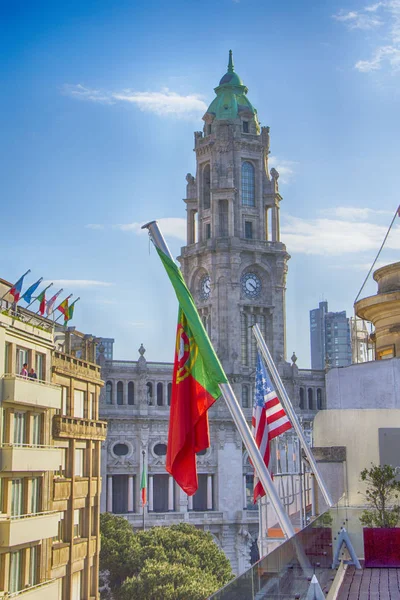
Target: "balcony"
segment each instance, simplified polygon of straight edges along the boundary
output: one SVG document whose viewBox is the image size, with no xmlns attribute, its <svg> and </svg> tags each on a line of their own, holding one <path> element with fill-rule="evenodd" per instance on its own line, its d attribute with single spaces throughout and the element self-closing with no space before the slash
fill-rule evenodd
<svg viewBox="0 0 400 600">
<path fill-rule="evenodd" d="M 9 593 L 5 598 L 14 598 L 24 600 L 57 600 L 61 599 L 62 589 L 62 579 L 53 579 L 14 593 Z"/>
<path fill-rule="evenodd" d="M 63 455 L 62 457 L 63 449 L 52 446 L 40 446 L 18 445 L 7 444 L 0 446 L 0 472 L 26 472 L 31 471 L 35 472 L 58 471 L 62 463 Z"/>
<path fill-rule="evenodd" d="M 107 423 L 103 421 L 97 421 L 75 417 L 71 417 L 56 415 L 53 418 L 53 436 L 56 438 L 67 439 L 71 438 L 89 440 L 105 440 L 107 432 Z"/>
<path fill-rule="evenodd" d="M 53 537 L 58 534 L 58 524 L 62 514 L 57 511 L 48 511 L 50 512 L 39 513 L 10 517 L 0 518 L 0 546 L 11 547 Z"/>
<path fill-rule="evenodd" d="M 69 500 L 71 493 L 71 479 L 63 478 L 55 479 L 53 485 L 53 500 L 56 501 Z M 81 478 L 75 479 L 74 498 L 84 498 L 88 496 L 89 492 L 89 478 Z M 90 494 L 92 498 L 97 495 L 97 478 L 92 478 Z"/>
<path fill-rule="evenodd" d="M 30 406 L 34 406 L 53 409 L 60 409 L 62 400 L 61 397 L 61 387 L 57 385 L 52 384 L 38 380 L 26 378 L 13 374 L 5 374 L 0 382 L 1 386 L 0 392 L 2 402 L 11 402 Z"/>
<path fill-rule="evenodd" d="M 95 383 L 103 385 L 101 377 L 101 368 L 97 364 L 82 360 L 68 354 L 61 353 L 56 351 L 53 355 L 52 367 L 54 372 L 87 380 L 89 380 Z"/>
</svg>

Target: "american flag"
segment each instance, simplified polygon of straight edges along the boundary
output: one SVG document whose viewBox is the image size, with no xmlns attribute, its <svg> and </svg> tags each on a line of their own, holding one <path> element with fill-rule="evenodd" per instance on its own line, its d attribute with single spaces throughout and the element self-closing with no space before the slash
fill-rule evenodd
<svg viewBox="0 0 400 600">
<path fill-rule="evenodd" d="M 282 433 L 290 429 L 292 426 L 277 396 L 260 355 L 258 352 L 256 374 L 255 391 L 252 421 L 252 433 L 263 457 L 265 463 L 268 469 L 270 455 L 270 441 Z M 254 479 L 254 483 L 253 498 L 255 504 L 259 498 L 264 496 L 265 492 L 255 472 Z"/>
</svg>

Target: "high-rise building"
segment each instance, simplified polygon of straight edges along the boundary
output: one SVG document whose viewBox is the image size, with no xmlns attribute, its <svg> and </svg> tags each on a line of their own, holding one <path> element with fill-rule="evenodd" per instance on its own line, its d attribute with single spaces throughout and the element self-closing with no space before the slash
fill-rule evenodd
<svg viewBox="0 0 400 600">
<path fill-rule="evenodd" d="M 325 402 L 324 371 L 299 370 L 294 352 L 291 363 L 285 361 L 285 293 L 288 253 L 280 238 L 278 172 L 268 166 L 270 135 L 268 127 L 260 128 L 257 112 L 247 97 L 247 88 L 236 73 L 230 55 L 228 69 L 215 90 L 216 96 L 203 117 L 203 132 L 195 132 L 196 175 L 186 175 L 187 243 L 182 249 L 180 260 L 185 279 L 193 295 L 200 314 L 247 419 L 251 422 L 256 354 L 256 345 L 250 326 L 258 323 L 282 374 L 287 391 L 306 426 Z M 136 360 L 107 360 L 101 347 L 99 359 L 105 384 L 102 393 L 100 416 L 108 421 L 108 436 L 102 459 L 103 477 L 102 510 L 123 514 L 135 528 L 143 527 L 143 513 L 140 500 L 140 483 L 143 453 L 148 477 L 148 504 L 145 517 L 147 526 L 188 522 L 209 530 L 229 558 L 236 573 L 242 572 L 249 564 L 251 547 L 259 534 L 258 512 L 252 502 L 253 470 L 229 411 L 222 398 L 209 410 L 211 446 L 198 459 L 199 489 L 194 496 L 188 497 L 165 471 L 165 463 L 168 435 L 169 408 L 173 370 L 172 364 L 147 360 L 142 345 Z"/>
<path fill-rule="evenodd" d="M 0 592 L 0 596 L 24 598 L 31 600 L 80 600 L 84 598 L 98 599 L 99 559 L 100 543 L 99 526 L 101 481 L 100 472 L 100 445 L 106 436 L 106 423 L 98 421 L 98 403 L 101 386 L 100 369 L 95 362 L 95 340 L 91 337 L 59 327 L 56 333 L 54 322 L 13 304 L 12 297 L 6 294 L 12 285 L 0 279 L 0 305 Z M 80 360 L 74 354 L 74 339 L 81 353 Z"/>
<path fill-rule="evenodd" d="M 311 369 L 320 369 L 347 366 L 351 364 L 352 360 L 350 329 L 349 320 L 346 315 L 346 311 L 336 312 L 328 312 L 328 303 L 324 301 L 319 303 L 319 308 L 310 311 L 310 331 L 311 353 Z"/>
<path fill-rule="evenodd" d="M 100 337 L 97 338 L 96 355 L 96 361 L 100 355 L 100 348 L 106 360 L 113 360 L 113 347 L 115 340 L 114 338 L 109 338 Z"/>
</svg>

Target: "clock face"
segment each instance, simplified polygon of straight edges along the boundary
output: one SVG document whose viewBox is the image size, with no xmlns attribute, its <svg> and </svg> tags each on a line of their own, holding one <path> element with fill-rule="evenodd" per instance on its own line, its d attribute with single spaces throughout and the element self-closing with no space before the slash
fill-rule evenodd
<svg viewBox="0 0 400 600">
<path fill-rule="evenodd" d="M 209 298 L 211 290 L 211 282 L 210 277 L 207 275 L 201 279 L 200 284 L 200 297 L 202 300 L 206 300 Z"/>
<path fill-rule="evenodd" d="M 243 292 L 246 296 L 250 298 L 254 298 L 258 297 L 261 291 L 261 282 L 259 278 L 256 274 L 252 273 L 246 273 L 242 278 L 241 283 Z"/>
</svg>

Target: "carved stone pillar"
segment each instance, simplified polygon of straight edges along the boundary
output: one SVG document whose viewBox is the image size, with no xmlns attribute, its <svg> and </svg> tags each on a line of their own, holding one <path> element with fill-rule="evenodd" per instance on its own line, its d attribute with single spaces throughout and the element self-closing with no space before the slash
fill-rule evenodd
<svg viewBox="0 0 400 600">
<path fill-rule="evenodd" d="M 173 477 L 169 475 L 168 486 L 168 511 L 173 511 L 174 509 L 174 486 Z"/>
<path fill-rule="evenodd" d="M 207 475 L 207 510 L 212 510 L 213 508 L 213 484 L 212 486 L 213 480 L 212 475 Z"/>
<path fill-rule="evenodd" d="M 128 512 L 133 512 L 134 510 L 134 491 L 133 476 L 128 476 Z"/>
<path fill-rule="evenodd" d="M 193 496 L 188 496 L 188 510 L 193 510 Z"/>
<path fill-rule="evenodd" d="M 113 479 L 111 475 L 109 475 L 107 481 L 107 510 L 108 512 L 112 512 L 113 502 Z"/>
<path fill-rule="evenodd" d="M 149 475 L 149 490 L 148 505 L 148 509 L 149 511 L 153 511 L 153 496 L 154 492 L 153 491 L 153 475 Z"/>
</svg>

